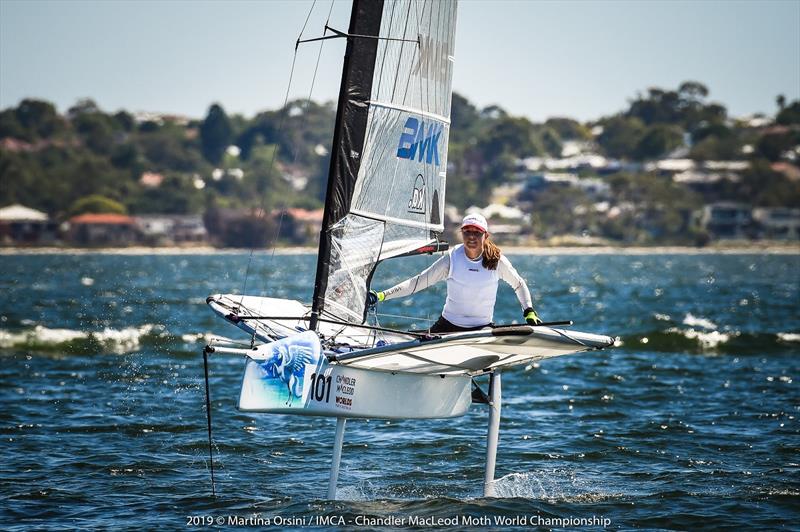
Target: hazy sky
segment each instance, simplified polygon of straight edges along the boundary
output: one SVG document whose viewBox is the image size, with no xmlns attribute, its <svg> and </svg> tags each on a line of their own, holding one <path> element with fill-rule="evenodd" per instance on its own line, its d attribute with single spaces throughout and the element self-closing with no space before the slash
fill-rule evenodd
<svg viewBox="0 0 800 532">
<path fill-rule="evenodd" d="M 790 100 L 800 98 L 800 0 L 763 1 L 511 1 L 461 0 L 458 16 L 454 89 L 480 107 L 496 103 L 511 113 L 539 121 L 552 116 L 569 116 L 585 121 L 622 110 L 630 99 L 650 86 L 675 89 L 683 80 L 698 80 L 710 87 L 710 99 L 724 104 L 734 116 L 759 112 L 774 114 L 778 93 Z M 211 103 L 218 102 L 230 113 L 242 113 L 249 117 L 261 110 L 278 108 L 283 102 L 297 38 L 313 1 L 252 0 L 248 1 L 188 0 L 90 1 L 0 0 L 0 108 L 15 106 L 26 96 L 50 100 L 63 112 L 80 98 L 91 97 L 105 110 L 156 111 L 203 117 Z M 313 95 L 314 100 L 335 100 L 338 90 L 344 44 L 342 40 L 325 43 Z M 320 45 L 308 43 L 299 49 L 291 96 L 307 98 Z M 317 0 L 303 37 L 321 36 L 332 0 Z M 333 3 L 331 26 L 343 30 L 348 26 L 350 1 L 338 0 Z"/>
</svg>

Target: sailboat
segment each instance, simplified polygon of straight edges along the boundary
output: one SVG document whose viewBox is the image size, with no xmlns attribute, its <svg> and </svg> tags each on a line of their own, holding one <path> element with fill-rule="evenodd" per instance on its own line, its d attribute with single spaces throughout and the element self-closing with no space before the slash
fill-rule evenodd
<svg viewBox="0 0 800 532">
<path fill-rule="evenodd" d="M 213 312 L 250 335 L 252 342 L 248 349 L 215 341 L 203 350 L 207 376 L 209 354 L 245 356 L 245 367 L 237 405 L 241 411 L 335 417 L 337 421 L 327 497 L 335 499 L 345 424 L 348 418 L 416 419 L 447 418 L 465 415 L 474 402 L 490 408 L 483 493 L 492 496 L 501 407 L 501 372 L 510 367 L 551 357 L 610 347 L 614 340 L 607 336 L 578 332 L 552 326 L 508 325 L 450 334 L 388 329 L 367 323 L 369 287 L 375 268 L 384 261 L 445 251 L 448 243 L 442 242 L 457 0 L 354 0 L 348 32 L 332 30 L 333 36 L 347 39 L 312 302 L 308 305 L 296 300 L 234 294 L 215 294 L 206 299 Z M 477 376 L 488 376 L 488 393 L 474 383 Z M 211 453 L 211 415 L 208 397 L 209 449 Z"/>
</svg>

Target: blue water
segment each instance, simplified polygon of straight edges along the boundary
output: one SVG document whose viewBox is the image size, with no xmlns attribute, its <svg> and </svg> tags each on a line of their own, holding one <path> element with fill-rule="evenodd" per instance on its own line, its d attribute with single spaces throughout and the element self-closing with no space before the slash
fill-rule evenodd
<svg viewBox="0 0 800 532">
<path fill-rule="evenodd" d="M 612 528 L 794 528 L 800 516 L 800 255 L 514 255 L 512 261 L 531 287 L 539 314 L 546 320 L 574 319 L 576 329 L 619 337 L 618 348 L 554 359 L 504 372 L 497 498 L 482 498 L 487 409 L 476 405 L 462 419 L 421 421 L 348 421 L 337 501 L 325 501 L 334 423 L 332 419 L 243 414 L 235 409 L 242 364 L 237 358 L 211 358 L 211 374 L 218 497 L 210 497 L 201 347 L 208 333 L 240 338 L 235 328 L 214 317 L 203 301 L 210 293 L 242 291 L 249 255 L 80 255 L 0 256 L 0 501 L 0 528 L 6 530 L 100 528 L 194 528 L 228 518 L 259 519 L 281 529 L 314 524 L 326 517 L 335 529 L 365 519 L 448 519 L 509 518 L 561 528 L 551 519 L 606 519 Z M 246 285 L 248 293 L 309 300 L 316 257 L 254 255 Z M 421 327 L 437 317 L 444 295 L 443 285 L 407 299 L 383 303 L 381 325 Z M 432 262 L 423 257 L 383 264 L 372 284 L 384 289 Z M 519 320 L 520 309 L 509 287 L 500 289 L 495 322 Z"/>
</svg>

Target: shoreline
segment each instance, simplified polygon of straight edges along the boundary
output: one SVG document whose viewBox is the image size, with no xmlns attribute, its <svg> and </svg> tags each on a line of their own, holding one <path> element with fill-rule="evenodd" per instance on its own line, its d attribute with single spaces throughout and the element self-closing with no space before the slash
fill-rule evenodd
<svg viewBox="0 0 800 532">
<path fill-rule="evenodd" d="M 502 246 L 503 252 L 509 255 L 658 255 L 679 254 L 690 255 L 739 254 L 800 255 L 800 243 L 778 243 L 774 242 L 746 243 L 737 242 L 724 245 L 707 246 L 702 248 L 687 246 L 508 246 Z M 317 253 L 317 247 L 285 247 L 270 249 L 215 248 L 210 246 L 200 247 L 143 247 L 97 248 L 43 247 L 0 247 L 0 256 L 31 255 L 90 255 L 94 254 L 109 255 L 238 255 L 251 253 L 255 255 L 313 255 Z"/>
</svg>

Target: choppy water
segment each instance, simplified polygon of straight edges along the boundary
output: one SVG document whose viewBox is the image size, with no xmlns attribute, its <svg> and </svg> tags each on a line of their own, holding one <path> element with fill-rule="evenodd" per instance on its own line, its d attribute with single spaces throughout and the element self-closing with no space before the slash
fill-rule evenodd
<svg viewBox="0 0 800 532">
<path fill-rule="evenodd" d="M 506 372 L 496 498 L 481 497 L 487 410 L 475 405 L 467 416 L 450 421 L 348 421 L 337 501 L 324 501 L 334 426 L 332 419 L 241 414 L 235 408 L 242 362 L 234 359 L 212 359 L 212 390 L 219 497 L 209 496 L 202 358 L 204 334 L 238 335 L 236 329 L 216 319 L 203 303 L 208 293 L 241 291 L 248 255 L 126 256 L 92 255 L 0 256 L 0 449 L 0 525 L 4 530 L 99 528 L 178 528 L 238 517 L 285 528 L 322 522 L 375 525 L 436 523 L 487 527 L 484 517 L 515 519 L 518 526 L 542 524 L 559 529 L 558 517 L 577 529 L 580 517 L 616 528 L 796 527 L 800 512 L 800 255 L 512 256 L 514 265 L 528 280 L 541 315 L 547 320 L 574 319 L 576 329 L 619 336 L 621 345 L 610 351 L 554 359 Z M 253 259 L 247 292 L 309 300 L 316 257 L 258 255 Z M 421 327 L 440 312 L 444 286 L 383 306 L 382 324 Z M 378 270 L 374 285 L 383 288 L 421 269 L 432 259 L 415 257 Z M 510 322 L 520 316 L 512 291 L 505 286 L 497 299 L 496 322 Z"/>
</svg>

